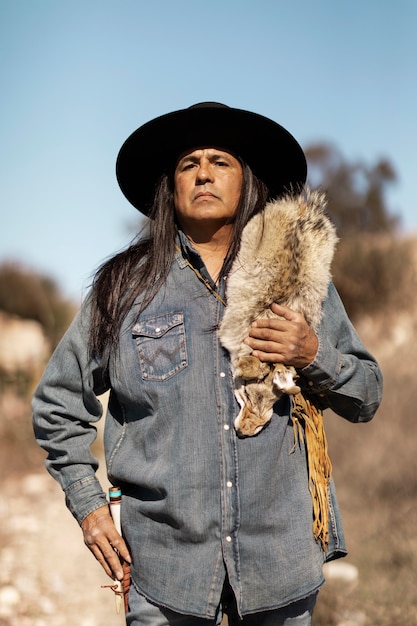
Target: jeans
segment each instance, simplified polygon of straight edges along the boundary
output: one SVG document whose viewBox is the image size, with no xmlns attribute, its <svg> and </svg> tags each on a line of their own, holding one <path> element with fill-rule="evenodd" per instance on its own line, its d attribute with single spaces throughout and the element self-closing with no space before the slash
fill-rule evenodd
<svg viewBox="0 0 417 626">
<path fill-rule="evenodd" d="M 220 626 L 223 618 L 226 614 L 229 626 L 311 626 L 312 613 L 317 599 L 317 592 L 306 598 L 280 609 L 258 612 L 254 614 L 245 616 L 240 620 L 231 588 L 225 584 L 217 616 L 212 619 L 207 619 L 181 614 L 171 610 L 151 603 L 131 585 L 129 593 L 129 607 L 126 617 L 126 626 Z"/>
</svg>

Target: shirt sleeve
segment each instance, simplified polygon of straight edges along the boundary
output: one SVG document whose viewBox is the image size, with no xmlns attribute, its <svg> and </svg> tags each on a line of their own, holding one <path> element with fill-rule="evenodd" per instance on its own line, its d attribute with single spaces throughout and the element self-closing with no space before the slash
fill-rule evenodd
<svg viewBox="0 0 417 626">
<path fill-rule="evenodd" d="M 47 452 L 46 467 L 51 474 L 60 484 L 65 493 L 67 506 L 79 523 L 91 512 L 107 503 L 106 495 L 95 475 L 99 463 L 91 451 L 91 446 L 96 438 L 97 432 L 94 425 L 102 416 L 102 406 L 97 396 L 108 389 L 106 366 L 88 357 L 88 344 L 90 309 L 88 300 L 82 307 L 52 356 L 35 391 L 32 404 L 34 432 L 39 445 Z"/>
<path fill-rule="evenodd" d="M 321 408 L 331 408 L 334 412 L 352 422 L 366 422 L 372 418 L 379 406 L 382 397 L 383 377 L 379 366 L 374 357 L 367 351 L 347 315 L 341 300 L 333 284 L 329 288 L 328 296 L 323 305 L 323 317 L 318 333 L 319 347 L 314 361 L 299 371 L 302 391 L 314 399 Z"/>
</svg>

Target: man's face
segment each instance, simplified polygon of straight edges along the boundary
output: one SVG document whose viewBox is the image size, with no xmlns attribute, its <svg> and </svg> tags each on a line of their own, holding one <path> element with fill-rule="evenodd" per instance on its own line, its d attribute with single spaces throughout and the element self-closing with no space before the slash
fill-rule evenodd
<svg viewBox="0 0 417 626">
<path fill-rule="evenodd" d="M 204 148 L 195 150 L 180 157 L 174 173 L 174 201 L 177 218 L 184 231 L 187 232 L 187 226 L 192 225 L 217 222 L 220 226 L 233 221 L 240 197 L 242 184 L 242 168 L 240 163 L 232 154 L 213 148 Z"/>
</svg>

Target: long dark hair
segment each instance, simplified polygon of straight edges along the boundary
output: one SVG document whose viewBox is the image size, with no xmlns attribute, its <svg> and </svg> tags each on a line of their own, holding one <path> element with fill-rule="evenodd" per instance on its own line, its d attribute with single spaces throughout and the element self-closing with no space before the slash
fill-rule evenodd
<svg viewBox="0 0 417 626">
<path fill-rule="evenodd" d="M 89 343 L 90 357 L 95 358 L 118 346 L 120 330 L 124 319 L 139 294 L 143 295 L 139 312 L 146 308 L 164 283 L 170 269 L 175 253 L 175 243 L 177 232 L 173 195 L 173 177 L 165 173 L 161 178 L 156 190 L 153 205 L 149 215 L 149 220 L 132 244 L 125 250 L 110 259 L 101 266 L 94 277 L 92 293 L 92 305 Z M 220 273 L 219 278 L 226 276 L 239 249 L 242 230 L 250 218 L 264 208 L 268 195 L 268 189 L 253 173 L 247 164 L 242 163 L 242 191 L 235 217 L 232 238 L 227 256 Z"/>
</svg>

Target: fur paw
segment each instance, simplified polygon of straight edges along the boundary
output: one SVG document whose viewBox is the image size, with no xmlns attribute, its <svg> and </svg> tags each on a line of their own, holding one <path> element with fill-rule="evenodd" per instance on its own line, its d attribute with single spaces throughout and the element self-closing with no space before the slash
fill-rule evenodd
<svg viewBox="0 0 417 626">
<path fill-rule="evenodd" d="M 270 369 L 269 365 L 260 361 L 258 358 L 248 355 L 249 356 L 244 356 L 239 359 L 236 365 L 235 372 L 235 377 L 244 379 L 245 380 L 262 380 L 269 373 Z"/>
<path fill-rule="evenodd" d="M 298 377 L 296 370 L 291 366 L 288 367 L 281 364 L 276 364 L 274 368 L 273 383 L 278 389 L 284 393 L 294 395 L 300 392 L 300 387 L 295 384 L 295 381 Z"/>
</svg>

